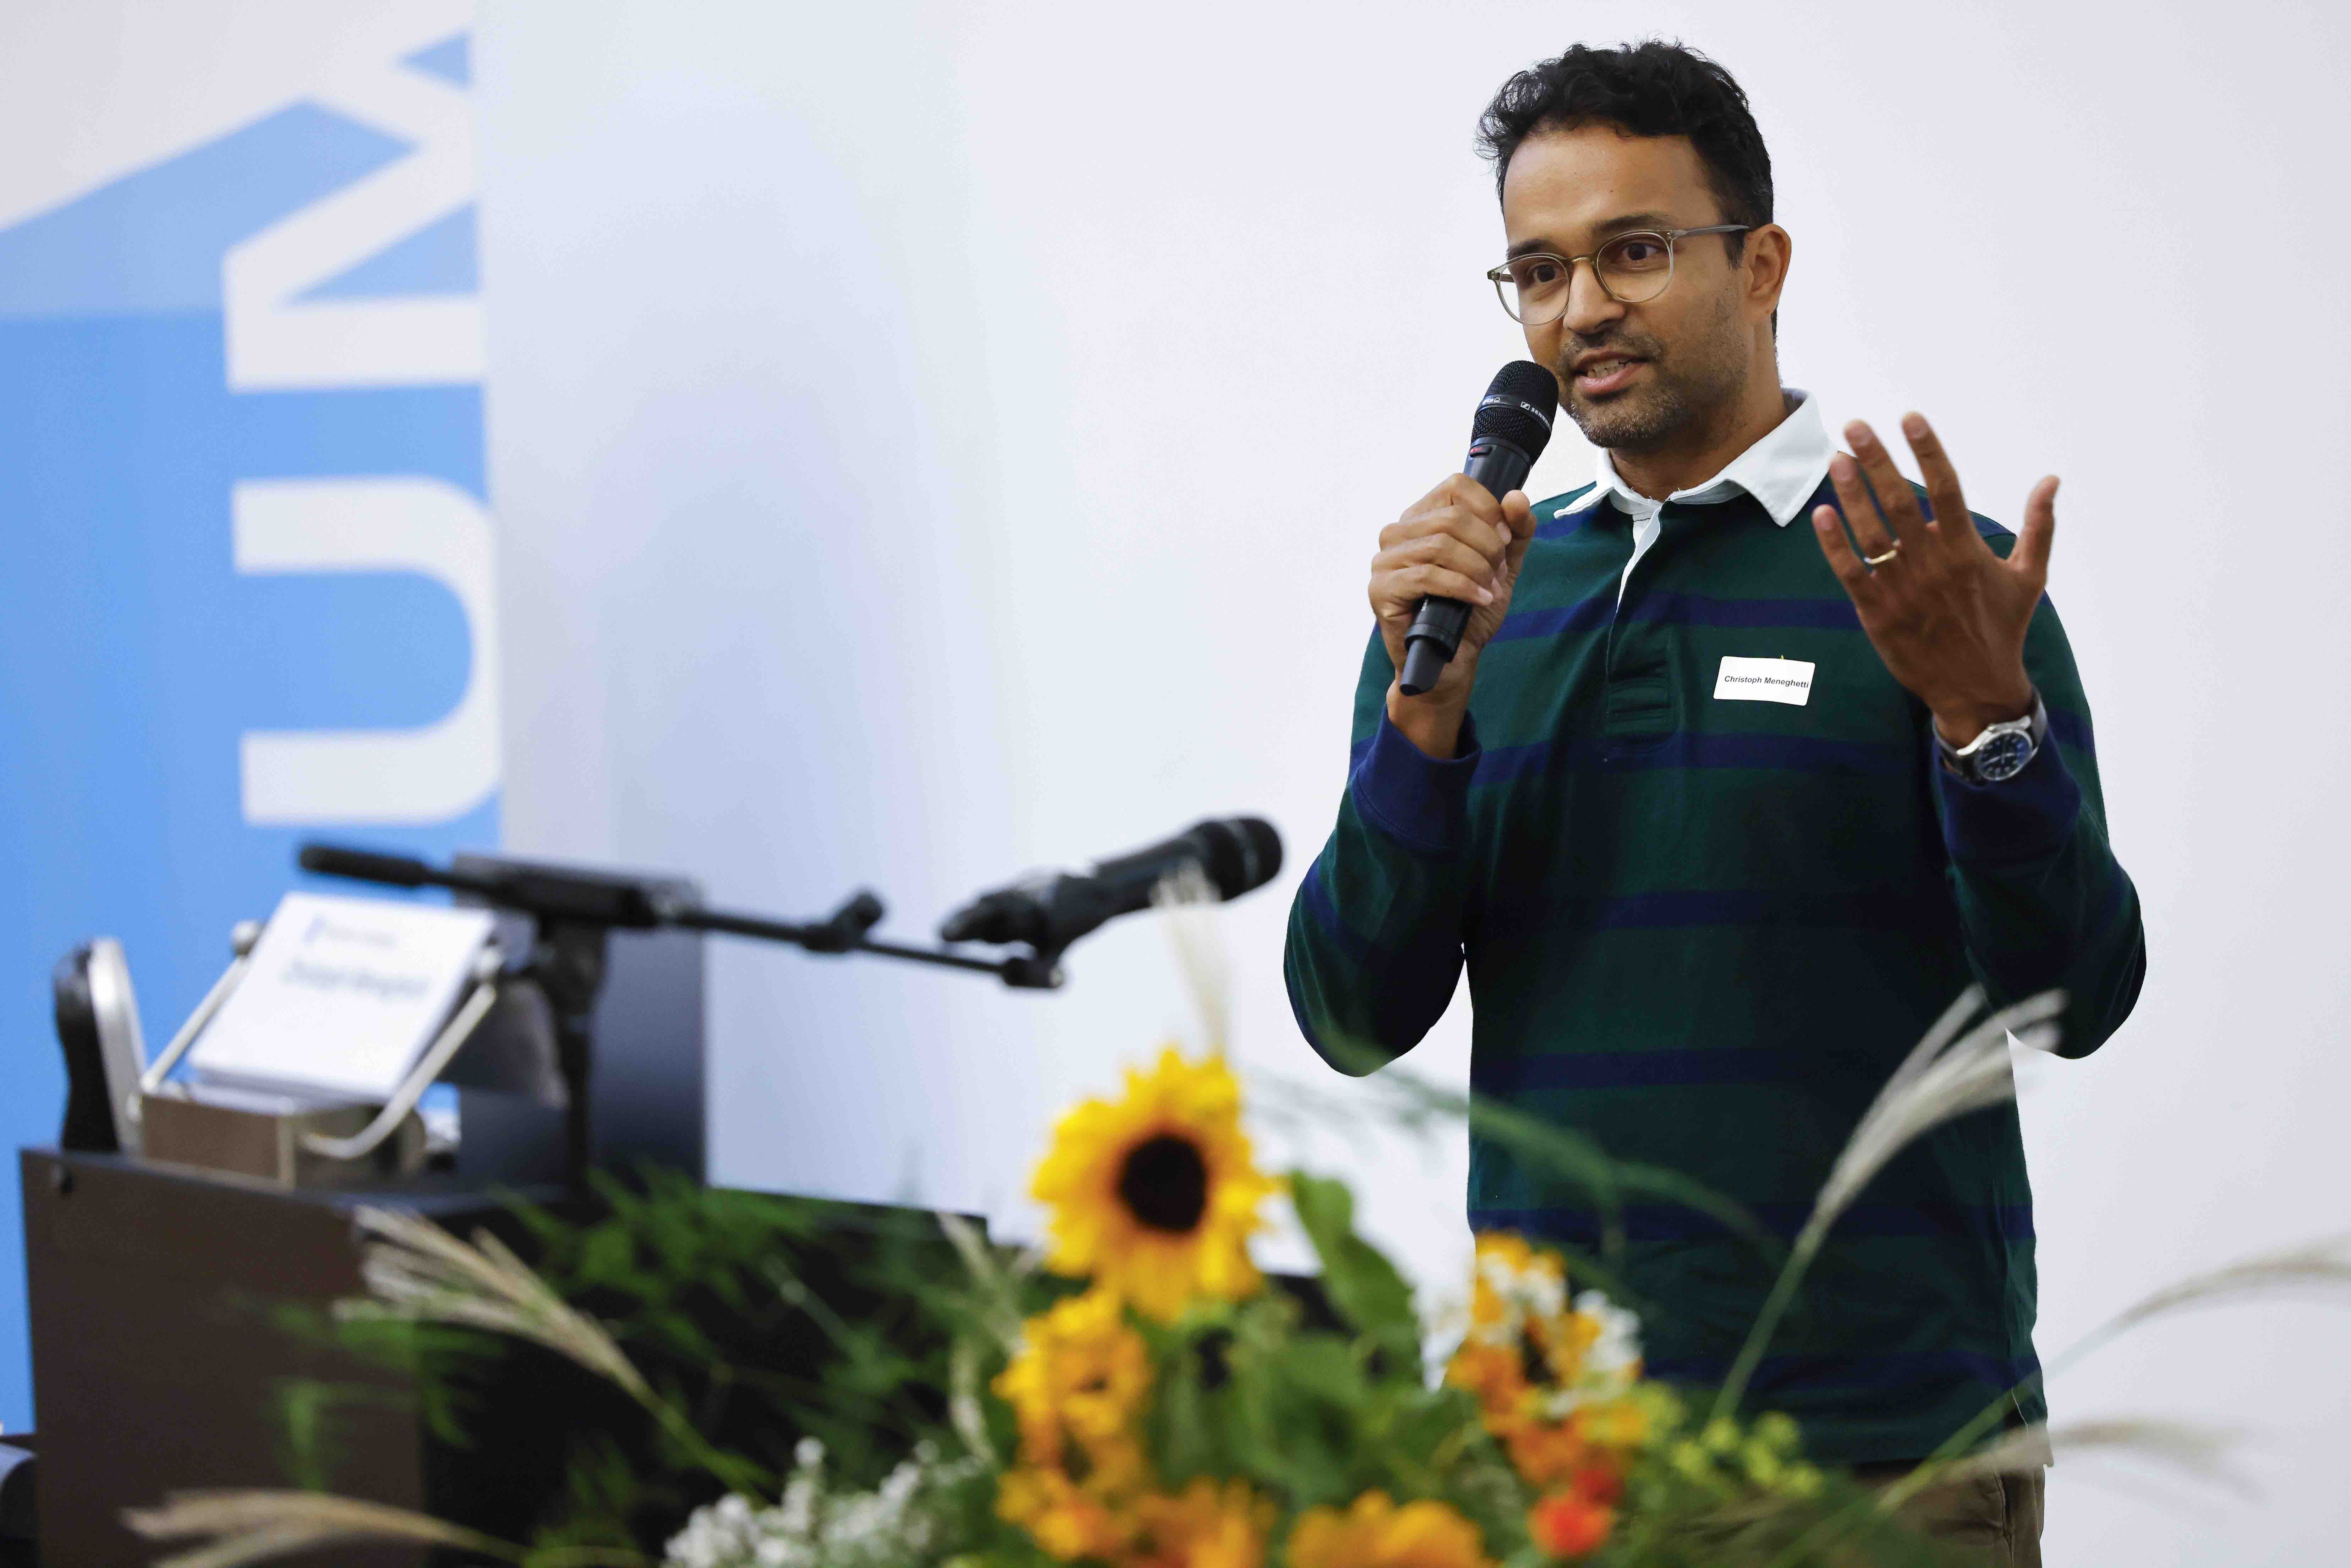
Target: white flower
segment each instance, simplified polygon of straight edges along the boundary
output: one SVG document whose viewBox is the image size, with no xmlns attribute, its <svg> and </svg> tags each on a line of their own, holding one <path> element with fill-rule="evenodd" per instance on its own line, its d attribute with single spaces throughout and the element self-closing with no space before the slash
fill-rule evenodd
<svg viewBox="0 0 2351 1568">
<path fill-rule="evenodd" d="M 1583 1368 L 1585 1378 L 1628 1385 L 1637 1377 L 1641 1358 L 1638 1314 L 1613 1303 L 1599 1291 L 1586 1291 L 1575 1299 L 1575 1311 L 1599 1323 L 1599 1335 L 1586 1353 Z"/>
<path fill-rule="evenodd" d="M 831 1492 L 825 1484 L 822 1445 L 804 1438 L 795 1450 L 795 1468 L 776 1507 L 763 1508 L 733 1494 L 698 1511 L 665 1548 L 664 1568 L 895 1568 L 922 1560 L 935 1546 L 939 1525 L 930 1511 L 931 1493 L 967 1479 L 977 1466 L 971 1458 L 943 1466 L 928 1444 L 921 1446 L 872 1492 Z"/>
<path fill-rule="evenodd" d="M 1565 1313 L 1568 1301 L 1566 1281 L 1557 1259 L 1547 1253 L 1536 1253 L 1530 1267 L 1521 1268 L 1498 1251 L 1481 1251 L 1476 1266 L 1479 1277 L 1506 1310 L 1499 1320 L 1474 1327 L 1470 1334 L 1480 1342 L 1510 1346 L 1518 1344 L 1530 1321 L 1553 1321 Z"/>
</svg>

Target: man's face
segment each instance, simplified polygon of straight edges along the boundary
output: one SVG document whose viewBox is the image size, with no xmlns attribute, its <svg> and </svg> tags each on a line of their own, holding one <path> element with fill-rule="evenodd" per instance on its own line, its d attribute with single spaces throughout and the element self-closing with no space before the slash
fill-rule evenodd
<svg viewBox="0 0 2351 1568">
<path fill-rule="evenodd" d="M 1578 263 L 1564 317 L 1524 330 L 1532 359 L 1555 370 L 1568 412 L 1593 445 L 1640 451 L 1664 446 L 1730 403 L 1744 388 L 1759 350 L 1741 267 L 1730 260 L 1722 236 L 1708 235 L 1676 242 L 1672 282 L 1660 297 L 1632 306 L 1613 300 L 1599 286 L 1589 262 Z M 1604 123 L 1568 131 L 1540 131 L 1520 145 L 1509 163 L 1501 201 L 1510 256 L 1542 250 L 1568 257 L 1587 256 L 1617 233 L 1705 226 L 1725 221 L 1695 148 L 1685 137 L 1631 137 Z"/>
</svg>

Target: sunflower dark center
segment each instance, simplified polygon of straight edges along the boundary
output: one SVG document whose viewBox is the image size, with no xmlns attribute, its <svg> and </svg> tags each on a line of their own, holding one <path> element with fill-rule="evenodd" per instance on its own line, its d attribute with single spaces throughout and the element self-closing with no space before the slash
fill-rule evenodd
<svg viewBox="0 0 2351 1568">
<path fill-rule="evenodd" d="M 1197 1146 L 1188 1139 L 1163 1134 L 1141 1142 L 1129 1152 L 1120 1170 L 1117 1189 L 1121 1200 L 1140 1223 L 1154 1229 L 1180 1235 L 1195 1229 L 1204 1214 L 1207 1194 L 1207 1168 Z"/>
</svg>

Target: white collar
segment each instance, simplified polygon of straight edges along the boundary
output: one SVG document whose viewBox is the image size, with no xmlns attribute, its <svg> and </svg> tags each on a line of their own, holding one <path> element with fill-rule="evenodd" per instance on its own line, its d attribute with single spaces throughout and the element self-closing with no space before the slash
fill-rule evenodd
<svg viewBox="0 0 2351 1568">
<path fill-rule="evenodd" d="M 1671 494 L 1669 501 L 1713 505 L 1743 492 L 1761 503 L 1778 526 L 1787 526 L 1825 479 L 1833 450 L 1813 395 L 1799 389 L 1782 389 L 1796 402 L 1781 423 L 1705 484 Z M 1595 484 L 1602 496 L 1616 500 L 1619 509 L 1637 517 L 1658 505 L 1628 487 L 1616 473 L 1607 450 L 1597 453 Z"/>
</svg>

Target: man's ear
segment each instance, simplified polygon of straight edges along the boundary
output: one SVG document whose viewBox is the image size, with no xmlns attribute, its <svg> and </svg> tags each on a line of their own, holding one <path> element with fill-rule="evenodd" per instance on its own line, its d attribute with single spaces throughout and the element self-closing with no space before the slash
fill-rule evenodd
<svg viewBox="0 0 2351 1568">
<path fill-rule="evenodd" d="M 1785 229 L 1772 223 L 1749 234 L 1743 259 L 1747 277 L 1747 304 L 1751 317 L 1775 316 L 1792 260 L 1792 238 Z"/>
</svg>

